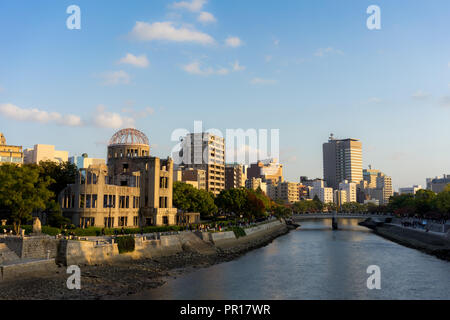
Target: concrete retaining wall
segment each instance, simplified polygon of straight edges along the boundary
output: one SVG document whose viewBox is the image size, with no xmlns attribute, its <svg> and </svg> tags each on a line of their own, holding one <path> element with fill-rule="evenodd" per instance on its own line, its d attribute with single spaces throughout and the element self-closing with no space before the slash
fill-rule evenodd
<svg viewBox="0 0 450 320">
<path fill-rule="evenodd" d="M 215 244 L 221 241 L 232 239 L 236 239 L 235 235 L 233 231 L 229 231 L 227 232 L 223 232 L 209 233 L 209 238 L 211 242 Z"/>
<path fill-rule="evenodd" d="M 47 260 L 42 260 L 22 262 L 17 263 L 8 265 L 0 266 L 0 279 L 3 281 L 16 279 L 20 277 L 31 275 L 37 275 L 38 273 L 45 272 L 52 269 L 56 267 L 55 263 L 55 259 L 51 259 Z"/>
<path fill-rule="evenodd" d="M 283 224 L 278 220 L 272 222 L 263 224 L 250 228 L 244 229 L 245 232 L 247 236 L 250 235 L 263 231 L 266 231 L 279 226 Z"/>
<path fill-rule="evenodd" d="M 61 256 L 57 259 L 65 265 L 74 265 L 91 264 L 102 263 L 110 261 L 113 257 L 119 255 L 117 243 L 99 244 L 98 246 L 95 242 L 87 241 L 61 240 L 61 244 L 64 249 L 65 246 L 65 250 L 61 250 L 60 253 Z"/>
<path fill-rule="evenodd" d="M 39 259 L 56 258 L 58 250 L 58 245 L 60 240 L 50 236 L 46 235 L 40 236 L 32 236 L 23 238 L 19 236 L 11 236 L 0 238 L 0 242 L 5 243 L 8 248 L 13 251 L 22 259 Z"/>
</svg>

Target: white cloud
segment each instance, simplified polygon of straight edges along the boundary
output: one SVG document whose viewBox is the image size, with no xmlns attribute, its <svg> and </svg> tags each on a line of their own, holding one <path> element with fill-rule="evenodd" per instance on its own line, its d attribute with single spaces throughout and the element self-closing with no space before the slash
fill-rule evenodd
<svg viewBox="0 0 450 320">
<path fill-rule="evenodd" d="M 382 99 L 381 99 L 377 97 L 372 97 L 368 99 L 368 103 L 371 103 L 378 104 L 382 102 Z"/>
<path fill-rule="evenodd" d="M 245 70 L 246 68 L 245 66 L 241 66 L 239 62 L 239 61 L 236 60 L 235 62 L 231 64 L 232 66 L 233 71 L 236 72 Z"/>
<path fill-rule="evenodd" d="M 122 84 L 126 84 L 130 83 L 131 77 L 124 71 L 121 70 L 119 71 L 106 72 L 102 74 L 101 73 L 99 77 L 103 79 L 102 85 L 111 86 Z"/>
<path fill-rule="evenodd" d="M 423 100 L 427 99 L 432 95 L 429 93 L 425 92 L 421 90 L 419 90 L 413 94 L 412 97 L 413 99 L 418 100 Z"/>
<path fill-rule="evenodd" d="M 151 107 L 147 107 L 142 110 L 136 110 L 132 107 L 128 107 L 130 108 L 124 108 L 120 111 L 122 111 L 122 113 L 127 113 L 131 115 L 134 119 L 141 119 L 154 114 L 155 110 Z"/>
<path fill-rule="evenodd" d="M 326 48 L 320 48 L 316 51 L 315 56 L 322 57 L 326 55 L 333 54 L 343 55 L 343 53 L 341 50 L 333 48 L 334 47 L 330 47 Z"/>
<path fill-rule="evenodd" d="M 186 9 L 193 12 L 197 12 L 201 10 L 202 10 L 203 6 L 207 3 L 207 0 L 194 0 L 190 1 L 184 1 L 176 2 L 171 5 L 172 8 L 177 9 Z"/>
<path fill-rule="evenodd" d="M 443 98 L 442 96 L 440 103 L 442 107 L 450 108 L 450 96 L 444 96 Z"/>
<path fill-rule="evenodd" d="M 213 23 L 217 21 L 213 14 L 212 14 L 208 12 L 202 11 L 204 12 L 201 12 L 197 19 L 198 21 L 206 24 L 207 23 Z"/>
<path fill-rule="evenodd" d="M 110 128 L 115 129 L 129 127 L 134 127 L 134 119 L 130 117 L 123 117 L 118 113 L 112 112 L 108 112 L 105 106 L 99 105 L 97 108 L 92 120 L 94 125 L 99 127 L 106 128 Z"/>
<path fill-rule="evenodd" d="M 188 27 L 175 27 L 173 22 L 155 22 L 151 24 L 137 21 L 131 33 L 132 38 L 142 41 L 146 41 L 161 40 L 177 42 L 191 42 L 203 44 L 212 44 L 216 41 L 211 36 L 207 34 Z"/>
<path fill-rule="evenodd" d="M 147 55 L 136 56 L 130 53 L 127 53 L 125 57 L 121 58 L 119 61 L 120 64 L 127 64 L 138 67 L 143 68 L 145 68 L 149 66 L 149 62 L 146 56 Z"/>
<path fill-rule="evenodd" d="M 80 126 L 83 124 L 81 119 L 79 116 L 68 114 L 70 115 L 63 115 L 57 112 L 49 112 L 41 110 L 34 108 L 29 109 L 21 108 L 17 106 L 10 103 L 5 104 L 0 104 L 0 114 L 10 119 L 21 121 L 27 121 L 40 123 L 44 124 L 53 123 L 60 125 L 67 126 Z"/>
<path fill-rule="evenodd" d="M 217 74 L 218 75 L 227 75 L 229 72 L 229 70 L 220 66 L 217 70 L 211 67 L 203 68 L 201 66 L 200 62 L 196 61 L 186 65 L 182 66 L 182 69 L 188 73 L 192 74 L 205 76 Z"/>
<path fill-rule="evenodd" d="M 235 48 L 241 46 L 243 44 L 240 38 L 236 37 L 229 36 L 225 41 L 226 46 L 232 47 Z"/>
<path fill-rule="evenodd" d="M 256 85 L 272 85 L 277 83 L 279 81 L 272 79 L 267 79 L 256 77 L 252 79 L 250 83 Z"/>
</svg>

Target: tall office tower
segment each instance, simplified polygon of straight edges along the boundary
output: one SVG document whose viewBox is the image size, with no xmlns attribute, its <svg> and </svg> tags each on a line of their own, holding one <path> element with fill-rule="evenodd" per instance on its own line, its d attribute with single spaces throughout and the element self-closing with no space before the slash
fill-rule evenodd
<svg viewBox="0 0 450 320">
<path fill-rule="evenodd" d="M 390 198 L 393 194 L 392 182 L 392 178 L 386 175 L 382 172 L 378 170 L 372 169 L 369 165 L 369 169 L 363 169 L 363 181 L 364 183 L 362 187 L 364 189 L 364 193 L 370 197 L 367 198 L 373 199 L 377 199 L 379 202 L 379 204 L 387 204 Z M 365 201 L 365 196 L 362 200 L 360 197 L 361 202 Z"/>
<path fill-rule="evenodd" d="M 324 179 L 327 183 L 327 186 L 338 190 L 339 183 L 345 180 L 352 182 L 358 183 L 363 179 L 362 170 L 362 143 L 356 139 L 341 139 L 343 140 L 334 139 L 333 134 L 331 134 L 328 142 L 323 144 L 323 163 Z"/>
<path fill-rule="evenodd" d="M 208 133 L 189 133 L 183 140 L 181 145 L 182 149 L 181 153 L 183 165 L 187 168 L 206 170 L 206 190 L 211 192 L 216 195 L 225 189 L 225 142 L 224 138 Z"/>
</svg>

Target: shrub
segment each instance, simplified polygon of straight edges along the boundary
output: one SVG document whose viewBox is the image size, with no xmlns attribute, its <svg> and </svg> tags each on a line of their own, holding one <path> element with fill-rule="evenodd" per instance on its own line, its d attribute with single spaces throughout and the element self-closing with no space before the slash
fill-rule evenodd
<svg viewBox="0 0 450 320">
<path fill-rule="evenodd" d="M 59 228 L 47 226 L 42 226 L 42 233 L 52 236 L 55 236 L 61 233 L 61 230 Z"/>
<path fill-rule="evenodd" d="M 133 252 L 135 249 L 135 241 L 134 237 L 130 236 L 121 236 L 116 239 L 116 240 L 118 244 L 118 249 L 120 254 L 128 252 Z"/>
<path fill-rule="evenodd" d="M 228 229 L 232 231 L 233 231 L 236 237 L 237 238 L 241 237 L 246 236 L 246 234 L 243 228 L 239 227 L 232 227 Z"/>
</svg>

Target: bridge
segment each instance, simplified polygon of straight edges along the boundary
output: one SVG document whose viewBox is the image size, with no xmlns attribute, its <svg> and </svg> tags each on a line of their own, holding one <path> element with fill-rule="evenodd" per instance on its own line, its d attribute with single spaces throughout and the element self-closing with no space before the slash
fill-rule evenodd
<svg viewBox="0 0 450 320">
<path fill-rule="evenodd" d="M 306 214 L 293 214 L 292 218 L 294 222 L 299 222 L 304 220 L 315 219 L 332 219 L 332 227 L 334 230 L 338 229 L 338 219 L 344 218 L 347 219 L 359 219 L 376 218 L 384 221 L 385 218 L 391 218 L 394 216 L 387 214 L 378 214 L 356 213 L 308 213 Z"/>
</svg>

